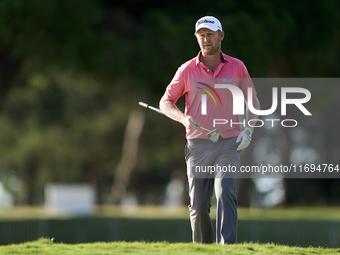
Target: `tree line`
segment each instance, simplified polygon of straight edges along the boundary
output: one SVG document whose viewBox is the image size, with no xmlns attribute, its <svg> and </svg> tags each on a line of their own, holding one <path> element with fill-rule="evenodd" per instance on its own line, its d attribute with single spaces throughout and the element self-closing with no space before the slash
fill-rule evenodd
<svg viewBox="0 0 340 255">
<path fill-rule="evenodd" d="M 30 204 L 42 204 L 44 185 L 48 182 L 82 182 L 91 184 L 96 188 L 98 203 L 120 202 L 122 197 L 114 199 L 113 187 L 119 178 L 117 171 L 123 159 L 122 147 L 126 139 L 127 125 L 132 115 L 145 116 L 139 124 L 142 128 L 138 143 L 136 163 L 130 167 L 131 174 L 124 181 L 122 196 L 128 192 L 135 193 L 140 203 L 160 203 L 164 200 L 166 183 L 175 178 L 181 179 L 185 184 L 186 173 L 183 155 L 185 142 L 183 129 L 180 125 L 153 113 L 137 110 L 139 101 L 145 101 L 157 106 L 159 100 L 178 67 L 184 62 L 197 55 L 199 48 L 193 34 L 195 21 L 202 16 L 213 15 L 219 18 L 226 34 L 222 47 L 223 52 L 244 61 L 252 77 L 339 77 L 340 25 L 340 4 L 337 0 L 317 1 L 264 1 L 215 1 L 213 5 L 207 6 L 205 1 L 135 1 L 77 0 L 48 1 L 2 0 L 0 4 L 0 171 L 1 181 L 9 192 L 13 194 L 17 203 Z M 310 105 L 317 113 L 315 124 L 302 120 L 302 134 L 309 138 L 306 147 L 315 149 L 326 162 L 339 163 L 339 136 L 337 130 L 339 119 L 335 111 L 340 92 L 338 86 L 326 86 L 316 89 L 318 100 L 312 100 Z M 337 203 L 336 198 L 340 193 L 337 179 L 316 179 L 310 180 L 286 179 L 284 204 L 309 203 Z M 277 150 L 282 162 L 290 163 L 291 153 L 297 145 L 289 130 L 283 130 L 271 138 L 275 143 L 273 149 Z M 244 164 L 256 164 L 254 153 L 262 136 L 271 136 L 260 130 L 254 137 L 253 145 L 243 154 Z M 251 180 L 241 180 L 239 194 L 240 205 L 250 205 L 250 191 L 255 187 Z M 265 87 L 257 87 L 259 98 L 265 105 L 270 103 L 270 91 Z M 18 185 L 13 185 L 13 177 L 20 181 Z M 313 140 L 316 134 L 321 138 L 317 141 Z M 184 102 L 180 101 L 178 106 L 183 108 Z M 183 203 L 187 200 L 184 194 Z"/>
</svg>

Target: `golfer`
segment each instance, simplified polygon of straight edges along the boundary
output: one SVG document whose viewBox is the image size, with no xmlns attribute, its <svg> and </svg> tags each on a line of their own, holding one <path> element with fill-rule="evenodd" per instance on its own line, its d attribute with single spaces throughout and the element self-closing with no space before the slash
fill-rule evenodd
<svg viewBox="0 0 340 255">
<path fill-rule="evenodd" d="M 221 50 L 221 43 L 225 36 L 220 21 L 213 16 L 205 16 L 197 21 L 195 27 L 195 35 L 201 50 L 196 57 L 180 66 L 160 101 L 160 109 L 169 117 L 185 125 L 187 142 L 185 150 L 189 188 L 190 203 L 189 208 L 193 242 L 204 243 L 214 243 L 213 227 L 210 217 L 211 198 L 214 190 L 217 202 L 216 229 L 216 243 L 221 244 L 237 243 L 237 210 L 236 187 L 236 172 L 228 172 L 228 169 L 240 169 L 240 152 L 250 144 L 253 129 L 248 124 L 248 120 L 254 120 L 258 118 L 246 108 L 244 121 L 240 121 L 237 114 L 233 114 L 233 103 L 236 99 L 237 91 L 242 91 L 244 98 L 248 98 L 250 92 L 254 108 L 259 109 L 259 103 L 253 83 L 243 62 L 225 54 Z M 219 139 L 215 143 L 206 137 L 208 132 L 200 126 L 210 130 L 219 129 Z M 175 103 L 182 95 L 185 95 L 185 113 L 179 110 Z M 216 171 L 223 169 L 227 171 Z M 251 126 L 255 125 L 252 121 Z M 232 38 L 231 34 L 228 38 Z"/>
</svg>

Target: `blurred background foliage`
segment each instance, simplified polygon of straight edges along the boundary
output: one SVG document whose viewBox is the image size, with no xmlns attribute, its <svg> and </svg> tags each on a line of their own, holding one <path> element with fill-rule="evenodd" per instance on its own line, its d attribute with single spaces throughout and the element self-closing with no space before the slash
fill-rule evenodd
<svg viewBox="0 0 340 255">
<path fill-rule="evenodd" d="M 196 56 L 199 48 L 194 36 L 194 25 L 198 18 L 211 14 L 221 20 L 226 36 L 222 44 L 222 50 L 227 54 L 240 59 L 245 63 L 252 77 L 339 77 L 340 61 L 340 2 L 336 0 L 319 1 L 265 0 L 219 0 L 207 5 L 207 1 L 179 1 L 130 0 L 122 1 L 94 0 L 30 0 L 1 0 L 0 5 L 0 179 L 5 191 L 12 195 L 14 204 L 42 204 L 44 200 L 44 185 L 49 182 L 88 183 L 96 187 L 98 204 L 113 202 L 112 193 L 116 170 L 122 157 L 123 136 L 131 112 L 145 115 L 139 146 L 137 161 L 126 183 L 126 192 L 121 194 L 119 203 L 161 204 L 169 202 L 187 204 L 186 173 L 184 158 L 184 130 L 181 125 L 154 113 L 137 109 L 139 101 L 144 101 L 156 106 L 178 67 L 184 62 Z M 319 100 L 312 100 L 310 107 L 317 111 L 313 125 L 308 121 L 302 123 L 300 136 L 304 136 L 310 142 L 317 133 L 320 143 L 306 143 L 307 148 L 313 148 L 320 157 L 320 163 L 340 163 L 340 153 L 338 128 L 339 120 L 336 108 L 340 97 L 339 86 L 325 86 L 316 88 Z M 286 205 L 303 204 L 339 204 L 340 188 L 338 179 L 288 179 L 273 186 L 280 186 L 284 193 L 278 202 Z M 271 138 L 282 163 L 289 163 L 293 160 L 290 154 L 297 148 L 307 149 L 295 143 L 296 138 L 288 131 L 281 130 Z M 239 204 L 245 206 L 263 206 L 263 195 L 257 184 L 249 180 L 239 180 Z M 253 143 L 241 158 L 245 163 L 255 164 L 256 149 L 263 143 L 262 136 L 271 137 L 262 130 L 255 133 Z M 267 87 L 257 87 L 259 98 L 265 110 L 272 97 Z M 184 100 L 179 100 L 179 108 L 184 109 Z"/>
</svg>

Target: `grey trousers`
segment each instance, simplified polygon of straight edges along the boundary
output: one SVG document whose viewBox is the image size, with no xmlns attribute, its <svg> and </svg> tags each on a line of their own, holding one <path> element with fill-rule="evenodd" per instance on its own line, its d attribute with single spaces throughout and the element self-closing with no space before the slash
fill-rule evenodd
<svg viewBox="0 0 340 255">
<path fill-rule="evenodd" d="M 213 228 L 210 216 L 211 198 L 214 191 L 217 201 L 216 230 L 216 244 L 227 244 L 236 243 L 237 239 L 237 211 L 236 188 L 236 173 L 231 172 L 232 170 L 239 169 L 240 163 L 240 152 L 236 150 L 238 145 L 236 142 L 236 137 L 223 139 L 216 143 L 203 139 L 196 139 L 188 140 L 186 147 L 185 154 L 189 187 L 189 191 L 190 203 L 189 208 L 193 242 L 204 243 L 213 243 Z M 217 171 L 223 169 L 224 171 Z"/>
</svg>

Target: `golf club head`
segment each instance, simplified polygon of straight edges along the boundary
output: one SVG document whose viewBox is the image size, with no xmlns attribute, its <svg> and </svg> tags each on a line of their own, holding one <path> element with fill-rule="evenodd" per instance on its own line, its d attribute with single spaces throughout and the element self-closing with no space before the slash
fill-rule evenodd
<svg viewBox="0 0 340 255">
<path fill-rule="evenodd" d="M 219 131 L 218 129 L 214 129 L 216 130 L 211 131 L 206 135 L 208 139 L 214 143 L 216 143 L 219 139 Z"/>
</svg>

